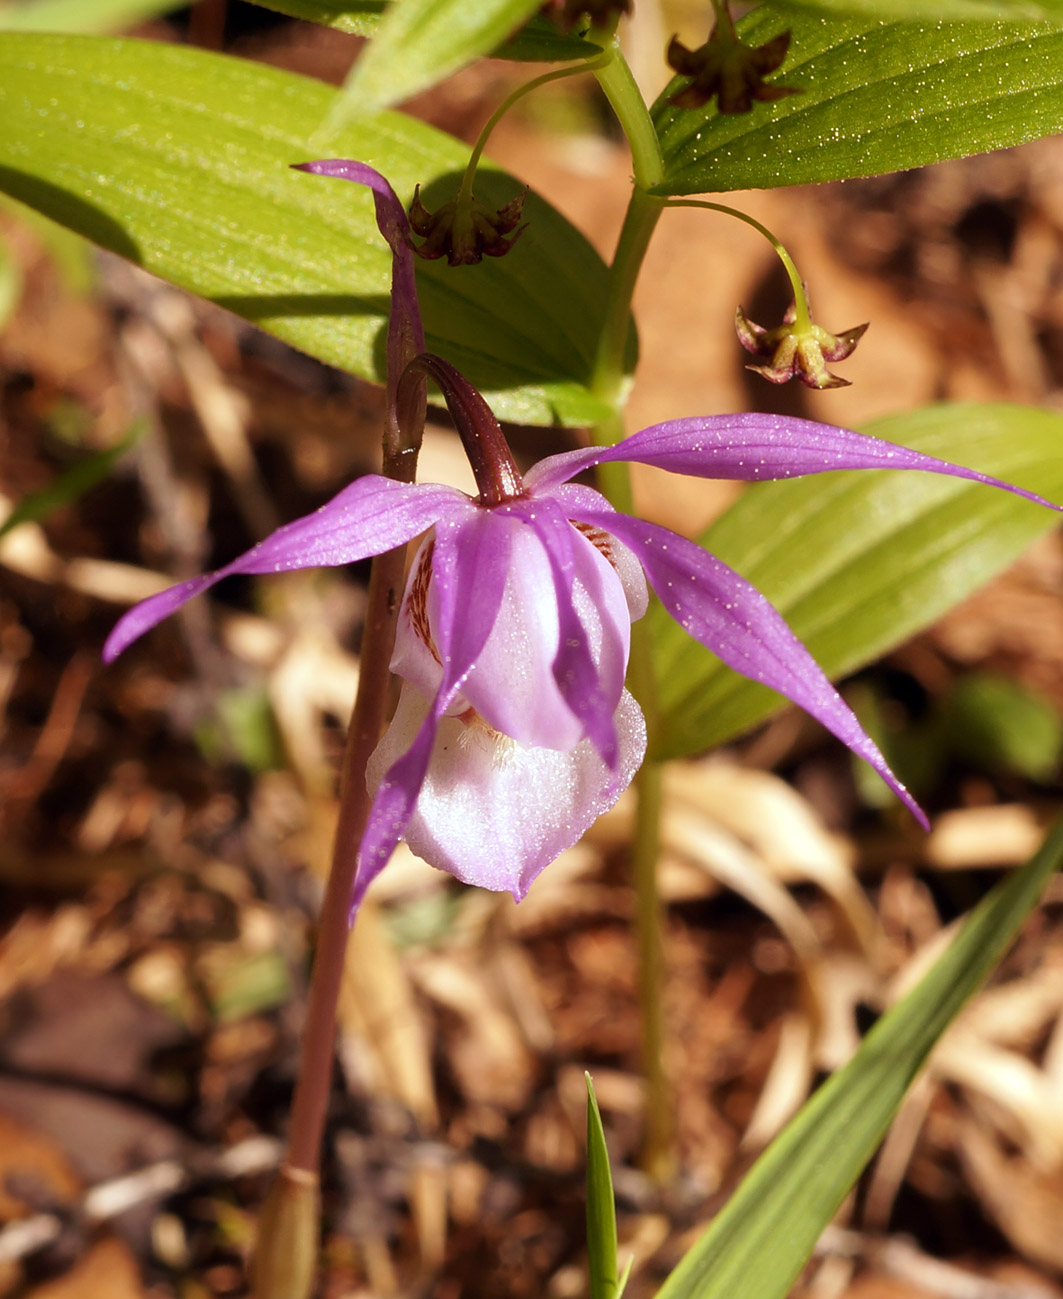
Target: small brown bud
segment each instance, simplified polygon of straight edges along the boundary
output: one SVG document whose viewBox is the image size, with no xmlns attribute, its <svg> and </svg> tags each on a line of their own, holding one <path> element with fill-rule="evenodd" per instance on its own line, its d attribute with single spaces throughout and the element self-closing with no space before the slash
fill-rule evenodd
<svg viewBox="0 0 1063 1299">
<path fill-rule="evenodd" d="M 509 251 L 525 228 L 520 222 L 527 189 L 495 212 L 471 195 L 467 199 L 461 195 L 431 213 L 420 200 L 418 185 L 409 212 L 412 230 L 425 240 L 413 250 L 422 258 L 432 261 L 445 255 L 450 266 L 479 264 L 484 256 L 500 257 Z"/>
<path fill-rule="evenodd" d="M 753 101 L 770 101 L 801 92 L 800 88 L 766 84 L 764 78 L 780 67 L 786 56 L 791 37 L 788 30 L 756 48 L 748 46 L 739 40 L 729 16 L 723 16 L 716 25 L 708 41 L 698 49 L 690 50 L 674 36 L 669 45 L 666 59 L 675 72 L 692 78 L 690 83 L 670 98 L 669 102 L 683 109 L 701 108 L 717 97 L 719 112 L 724 113 L 742 113 L 751 111 Z"/>
</svg>

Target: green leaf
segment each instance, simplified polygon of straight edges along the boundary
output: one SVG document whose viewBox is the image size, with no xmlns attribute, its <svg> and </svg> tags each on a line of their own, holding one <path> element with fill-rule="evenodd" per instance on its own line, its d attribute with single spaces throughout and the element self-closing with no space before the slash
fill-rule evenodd
<svg viewBox="0 0 1063 1299">
<path fill-rule="evenodd" d="M 375 37 L 358 59 L 330 116 L 330 124 L 337 127 L 363 113 L 373 113 L 400 102 L 429 87 L 494 48 L 539 8 L 539 0 L 478 0 L 474 5 L 465 0 L 393 0 L 382 19 Z"/>
<path fill-rule="evenodd" d="M 765 1152 L 714 1221 L 658 1292 L 657 1299 L 783 1299 L 818 1239 L 876 1149 L 905 1094 L 947 1026 L 1001 958 L 1038 899 L 1048 878 L 1063 863 L 1063 827 L 1057 827 L 1031 862 L 995 888 L 972 913 L 953 943 L 918 986 L 875 1025 L 851 1061 L 820 1088 Z"/>
<path fill-rule="evenodd" d="M 1002 491 L 957 479 L 912 471 L 859 471 L 754 485 L 698 540 L 755 585 L 773 602 L 832 679 L 854 670 L 924 628 L 1015 559 L 1040 534 L 1058 525 L 1058 515 Z M 1039 409 L 1002 405 L 940 405 L 876 422 L 866 432 L 999 477 L 1063 502 L 1063 417 Z M 657 606 L 652 610 L 650 632 L 660 689 L 661 726 L 655 742 L 655 757 L 669 757 L 700 752 L 731 737 L 786 706 L 778 695 L 737 675 L 696 643 Z"/>
<path fill-rule="evenodd" d="M 181 0 L 21 0 L 14 3 L 0 4 L 0 31 L 67 32 L 100 33 L 111 32 L 180 7 Z"/>
<path fill-rule="evenodd" d="M 1063 721 L 1050 703 L 1011 679 L 988 673 L 972 673 L 959 679 L 944 704 L 944 725 L 946 738 L 953 752 L 964 761 L 976 763 L 991 772 L 1017 773 L 1031 780 L 1048 782 L 1059 778 L 1063 756 Z"/>
<path fill-rule="evenodd" d="M 788 28 L 793 32 L 788 58 L 774 78 L 782 85 L 801 87 L 804 92 L 775 102 L 756 104 L 749 114 L 720 115 L 712 105 L 698 111 L 673 108 L 666 101 L 686 79 L 675 79 L 654 106 L 653 115 L 665 159 L 665 179 L 656 191 L 666 195 L 776 186 L 868 176 L 1011 145 L 1063 130 L 1063 31 L 1044 25 L 986 23 L 941 23 L 931 26 L 883 22 L 877 17 L 838 19 L 764 6 L 739 24 L 742 39 L 755 47 Z"/>
<path fill-rule="evenodd" d="M 117 461 L 132 447 L 142 434 L 146 426 L 143 420 L 137 420 L 127 435 L 115 446 L 88 456 L 60 474 L 47 486 L 23 498 L 0 524 L 0 538 L 23 523 L 45 520 L 59 509 L 74 502 L 89 491 L 108 475 Z"/>
<path fill-rule="evenodd" d="M 1059 20 L 1063 15 L 1063 3 L 1059 0 L 771 0 L 772 4 L 782 9 L 794 8 L 818 11 L 834 17 L 840 15 L 865 15 L 887 21 L 935 22 L 960 20 L 1030 22 Z"/>
<path fill-rule="evenodd" d="M 290 171 L 290 164 L 316 156 L 308 142 L 334 100 L 334 90 L 305 77 L 190 48 L 131 40 L 0 34 L 0 189 L 161 277 L 221 304 L 321 360 L 380 382 L 391 257 L 376 228 L 371 197 L 361 187 Z M 418 265 L 418 278 L 430 349 L 445 356 L 486 394 L 500 417 L 530 424 L 594 422 L 604 411 L 585 386 L 604 312 L 607 269 L 587 241 L 546 202 L 530 194 L 524 212 L 529 227 L 509 256 L 457 269 L 435 262 Z M 334 153 L 382 166 L 405 201 L 419 181 L 429 206 L 453 196 L 469 152 L 463 144 L 413 119 L 387 113 L 341 132 Z M 522 188 L 512 177 L 488 168 L 477 179 L 477 197 L 500 206 Z"/>
<path fill-rule="evenodd" d="M 194 737 L 201 753 L 208 761 L 219 765 L 235 757 L 252 772 L 259 773 L 283 767 L 284 757 L 268 692 L 261 686 L 233 687 L 220 691 L 214 702 L 214 711 L 201 717 L 194 730 Z"/>
<path fill-rule="evenodd" d="M 609 1157 L 601 1118 L 590 1073 L 585 1073 L 588 1097 L 587 1118 L 587 1150 L 586 1205 L 588 1260 L 591 1299 L 617 1299 L 620 1292 L 617 1253 L 617 1234 L 614 1197 Z"/>
<path fill-rule="evenodd" d="M 261 7 L 289 16 L 321 24 L 347 33 L 368 37 L 376 34 L 389 0 L 253 0 Z M 576 36 L 562 34 L 555 25 L 543 17 L 534 16 L 509 39 L 490 52 L 492 56 L 518 61 L 544 62 L 563 61 L 592 57 L 600 52 L 599 47 Z"/>
<path fill-rule="evenodd" d="M 287 16 L 320 24 L 351 34 L 366 37 L 374 37 L 391 0 L 253 0 L 259 6 Z"/>
<path fill-rule="evenodd" d="M 206 948 L 195 962 L 195 973 L 214 1019 L 225 1024 L 268 1011 L 284 1004 L 291 995 L 291 980 L 287 964 L 280 950 L 249 951 L 232 944 L 222 944 Z"/>
</svg>

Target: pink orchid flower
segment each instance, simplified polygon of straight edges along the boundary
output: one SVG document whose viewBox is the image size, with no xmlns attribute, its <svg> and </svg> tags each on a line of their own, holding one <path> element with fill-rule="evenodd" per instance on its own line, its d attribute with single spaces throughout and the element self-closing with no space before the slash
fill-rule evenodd
<svg viewBox="0 0 1063 1299">
<path fill-rule="evenodd" d="M 373 474 L 355 481 L 314 513 L 282 527 L 229 564 L 151 597 L 124 614 L 105 644 L 104 660 L 111 661 L 140 635 L 225 576 L 349 564 L 426 536 L 411 567 L 399 619 L 392 669 L 403 681 L 396 715 L 370 762 L 369 787 L 376 791 L 360 852 L 354 907 L 402 837 L 416 854 L 465 882 L 523 897 L 535 877 L 618 799 L 644 758 L 647 737 L 640 709 L 624 686 L 632 621 L 646 611 L 648 583 L 681 626 L 734 670 L 779 692 L 806 710 L 881 775 L 925 827 L 926 818 L 815 661 L 768 600 L 733 570 L 692 542 L 664 528 L 617 512 L 599 492 L 570 480 L 598 464 L 623 460 L 699 477 L 760 481 L 845 469 L 918 469 L 980 482 L 1059 510 L 1046 499 L 987 475 L 877 439 L 803 419 L 754 414 L 691 417 L 651 426 L 608 448 L 585 448 L 545 458 L 521 479 L 484 400 L 445 361 L 424 354 L 406 368 L 427 371 L 440 385 L 464 435 L 472 423 L 489 448 L 473 458 L 480 494 L 473 499 L 451 486 L 401 483 Z M 336 160 L 303 165 L 304 170 L 368 183 L 376 195 L 378 222 L 394 253 L 392 327 L 417 340 L 420 331 L 406 214 L 386 179 L 364 164 Z M 389 374 L 389 396 L 400 388 Z"/>
</svg>

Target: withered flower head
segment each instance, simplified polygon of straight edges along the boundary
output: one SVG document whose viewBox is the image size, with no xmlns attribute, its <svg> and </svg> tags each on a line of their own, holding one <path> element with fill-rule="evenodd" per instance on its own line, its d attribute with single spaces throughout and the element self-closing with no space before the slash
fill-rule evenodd
<svg viewBox="0 0 1063 1299">
<path fill-rule="evenodd" d="M 774 383 L 785 383 L 795 376 L 808 387 L 822 389 L 849 386 L 850 381 L 827 372 L 827 362 L 842 361 L 851 354 L 869 326 L 865 323 L 835 335 L 810 320 L 802 327 L 797 324 L 796 304 L 791 304 L 778 328 L 768 329 L 750 320 L 740 306 L 736 311 L 735 324 L 739 339 L 748 352 L 768 362 L 763 365 L 751 365 L 747 367 Z"/>
<path fill-rule="evenodd" d="M 418 185 L 409 212 L 410 227 L 426 241 L 413 249 L 421 257 L 430 261 L 445 255 L 450 266 L 479 264 L 484 256 L 500 257 L 509 251 L 526 226 L 519 224 L 527 189 L 495 212 L 473 196 L 464 197 L 460 194 L 433 213 L 427 210 L 420 199 Z"/>
<path fill-rule="evenodd" d="M 744 113 L 751 111 L 753 100 L 770 101 L 801 92 L 800 88 L 766 84 L 764 78 L 779 68 L 784 61 L 792 34 L 787 30 L 756 48 L 745 45 L 737 36 L 731 18 L 724 13 L 719 19 L 708 41 L 701 47 L 691 51 L 673 36 L 667 51 L 667 63 L 678 73 L 692 78 L 691 83 L 671 97 L 669 102 L 683 109 L 702 108 L 716 96 L 720 113 Z"/>
</svg>

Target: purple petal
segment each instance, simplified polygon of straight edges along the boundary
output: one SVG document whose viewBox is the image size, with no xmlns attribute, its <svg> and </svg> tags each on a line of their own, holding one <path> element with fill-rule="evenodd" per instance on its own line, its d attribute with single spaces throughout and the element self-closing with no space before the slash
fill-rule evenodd
<svg viewBox="0 0 1063 1299">
<path fill-rule="evenodd" d="M 103 648 L 104 662 L 110 662 L 131 643 L 190 599 L 228 575 L 259 574 L 315 567 L 335 567 L 387 551 L 410 540 L 440 519 L 476 511 L 470 500 L 455 489 L 437 485 L 409 485 L 369 474 L 348 486 L 314 513 L 283 526 L 241 556 L 219 570 L 182 582 L 136 605 L 119 620 Z"/>
<path fill-rule="evenodd" d="M 488 726 L 523 745 L 570 750 L 584 737 L 584 727 L 562 696 L 552 670 L 560 640 L 558 600 L 555 575 L 541 539 L 525 522 L 502 509 L 491 511 L 492 526 L 509 546 L 509 567 L 504 595 L 492 633 L 462 689 L 462 696 L 454 706 L 458 712 L 462 703 L 472 707 Z M 434 627 L 437 619 L 433 605 L 434 585 L 429 594 L 429 617 Z"/>
<path fill-rule="evenodd" d="M 474 508 L 470 518 L 437 525 L 432 561 L 433 581 L 437 610 L 433 631 L 443 670 L 441 685 L 409 748 L 386 772 L 376 792 L 359 852 L 359 865 L 351 902 L 352 910 L 359 905 L 369 885 L 385 865 L 408 824 L 423 783 L 441 717 L 453 703 L 493 629 L 505 589 L 510 560 L 507 529 L 499 529 L 492 514 Z"/>
<path fill-rule="evenodd" d="M 613 718 L 619 746 L 617 771 L 607 769 L 589 739 L 568 751 L 516 745 L 503 736 L 470 730 L 458 716 L 441 718 L 429 766 L 404 836 L 412 852 L 463 882 L 496 891 L 510 891 L 519 902 L 538 873 L 582 836 L 597 817 L 610 808 L 628 785 L 643 760 L 646 744 L 645 724 L 637 704 L 625 690 Z M 409 745 L 429 706 L 414 687 L 405 683 L 394 720 L 369 765 L 374 775 Z"/>
<path fill-rule="evenodd" d="M 398 381 L 407 363 L 426 349 L 424 334 L 416 289 L 411 231 L 407 214 L 391 185 L 383 175 L 368 165 L 354 160 L 333 159 L 294 164 L 292 168 L 317 175 L 348 180 L 367 186 L 373 191 L 378 227 L 393 253 L 391 300 L 387 346 L 387 382 L 389 410 L 394 410 Z"/>
<path fill-rule="evenodd" d="M 779 692 L 806 710 L 877 771 L 925 827 L 930 828 L 926 816 L 891 771 L 883 757 L 810 654 L 766 598 L 730 568 L 698 546 L 670 531 L 628 516 L 605 513 L 593 520 L 617 535 L 636 551 L 663 605 L 681 626 L 734 670 Z"/>
<path fill-rule="evenodd" d="M 597 464 L 619 460 L 642 463 L 692 476 L 749 481 L 785 479 L 815 473 L 848 469 L 917 469 L 953 476 L 1001 488 L 1052 509 L 1063 509 L 1042 497 L 991 476 L 870 436 L 804 419 L 752 413 L 674 420 L 641 430 L 610 448 L 587 448 L 544 458 L 525 477 L 526 486 L 538 494 Z"/>
<path fill-rule="evenodd" d="M 589 738 L 604 762 L 614 770 L 618 759 L 613 714 L 623 687 L 629 641 L 627 605 L 618 579 L 612 571 L 601 572 L 602 561 L 590 542 L 576 531 L 556 502 L 547 498 L 515 504 L 507 509 L 511 516 L 520 517 L 538 535 L 553 571 L 559 627 L 558 646 L 552 665 L 553 676 L 563 701 L 582 724 L 585 737 Z M 588 632 L 573 602 L 578 558 L 579 578 L 601 618 L 604 634 L 617 631 L 616 623 L 606 617 L 608 608 L 607 583 L 624 623 L 621 635 L 612 637 L 622 644 L 600 647 L 600 665 L 595 661 Z M 602 679 L 603 673 L 612 678 L 606 685 Z"/>
<path fill-rule="evenodd" d="M 629 621 L 633 623 L 645 615 L 649 597 L 645 576 L 641 564 L 632 551 L 606 530 L 596 528 L 592 544 L 606 557 L 620 581 L 628 607 Z M 571 521 L 581 519 L 586 512 L 602 511 L 615 513 L 614 507 L 601 493 L 583 485 L 569 483 L 550 489 L 545 495 L 558 503 L 565 517 Z M 534 499 L 545 499 L 539 495 Z"/>
</svg>

